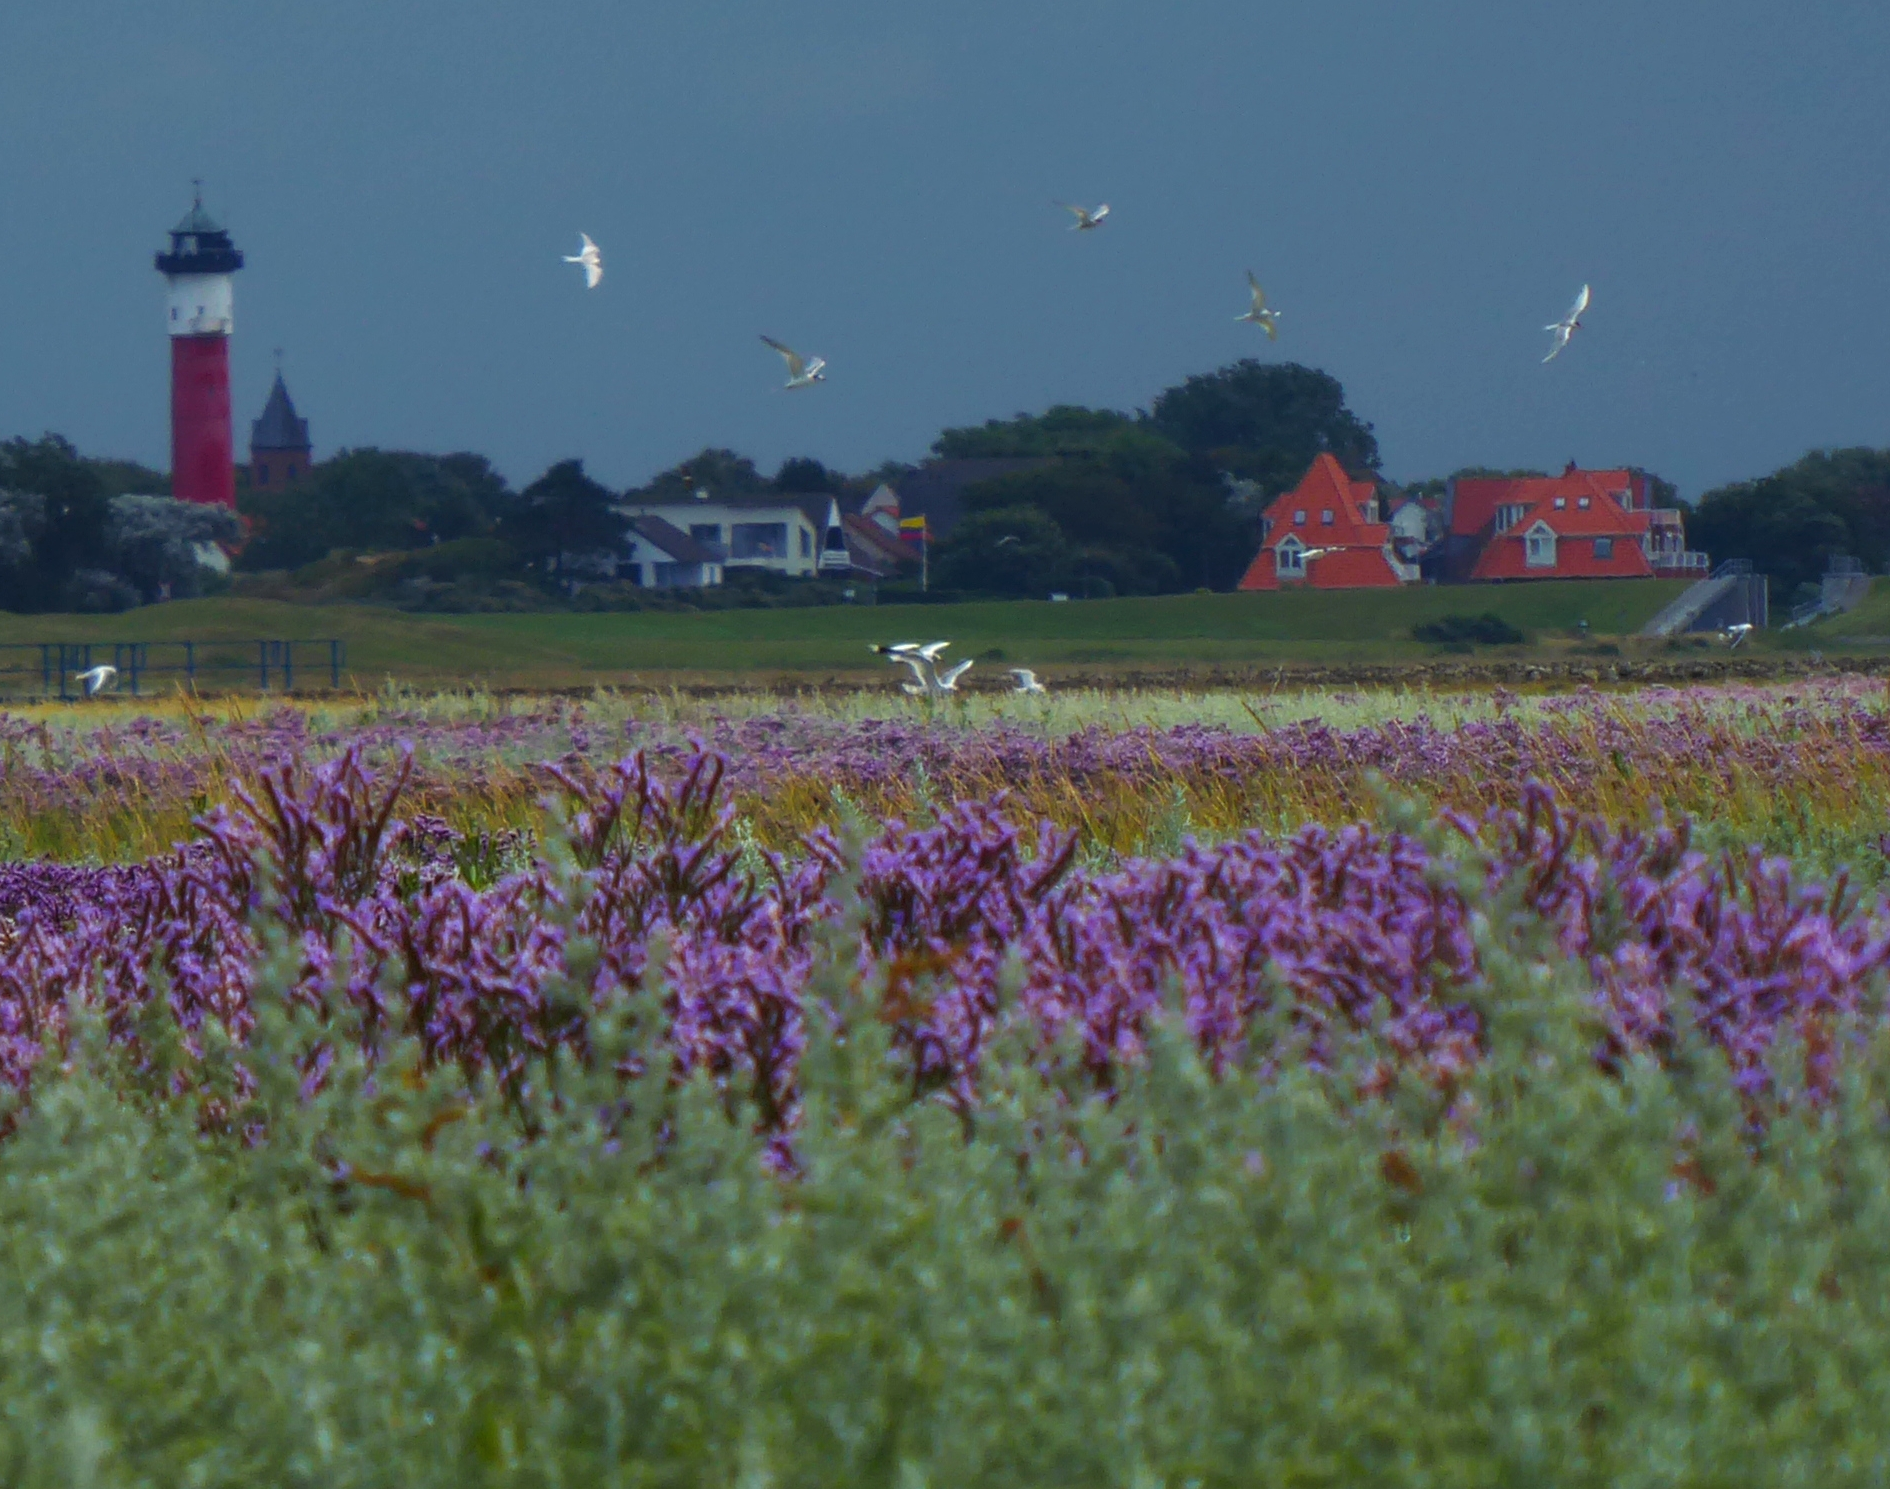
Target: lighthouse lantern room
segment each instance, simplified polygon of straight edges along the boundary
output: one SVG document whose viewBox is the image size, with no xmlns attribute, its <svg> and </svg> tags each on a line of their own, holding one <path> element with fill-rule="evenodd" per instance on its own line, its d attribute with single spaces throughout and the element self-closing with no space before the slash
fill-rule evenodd
<svg viewBox="0 0 1890 1489">
<path fill-rule="evenodd" d="M 194 502 L 235 506 L 235 487 L 228 347 L 233 325 L 233 274 L 244 266 L 243 255 L 232 244 L 229 233 L 206 213 L 199 194 L 189 214 L 171 230 L 171 249 L 157 253 L 155 266 L 167 279 L 166 312 L 172 352 L 172 495 Z"/>
</svg>

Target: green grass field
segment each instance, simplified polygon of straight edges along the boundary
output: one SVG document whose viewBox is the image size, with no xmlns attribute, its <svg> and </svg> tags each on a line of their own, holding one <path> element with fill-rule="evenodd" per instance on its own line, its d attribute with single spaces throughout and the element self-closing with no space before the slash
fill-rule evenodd
<svg viewBox="0 0 1890 1489">
<path fill-rule="evenodd" d="M 417 615 L 365 605 L 298 606 L 274 601 L 225 598 L 180 602 L 114 615 L 0 615 L 0 643 L 341 638 L 355 683 L 473 681 L 496 686 L 564 686 L 626 682 L 686 674 L 771 673 L 807 679 L 885 671 L 867 651 L 868 642 L 949 637 L 957 656 L 1050 669 L 1218 668 L 1420 660 L 1437 651 L 1410 639 L 1411 626 L 1448 614 L 1493 612 L 1540 641 L 1565 640 L 1584 619 L 1592 637 L 1629 636 L 1683 587 L 1678 581 L 1623 581 L 1492 587 L 1249 595 L 1211 594 L 1066 603 L 1010 602 L 931 607 L 836 607 L 684 613 Z"/>
</svg>

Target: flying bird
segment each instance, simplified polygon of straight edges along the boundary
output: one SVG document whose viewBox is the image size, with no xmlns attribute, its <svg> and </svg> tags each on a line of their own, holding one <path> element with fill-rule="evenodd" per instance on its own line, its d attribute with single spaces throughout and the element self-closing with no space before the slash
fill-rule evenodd
<svg viewBox="0 0 1890 1489">
<path fill-rule="evenodd" d="M 823 358 L 805 359 L 785 345 L 764 334 L 760 339 L 784 358 L 789 375 L 788 381 L 783 385 L 785 389 L 807 388 L 825 380 L 824 369 L 826 364 Z"/>
<path fill-rule="evenodd" d="M 935 641 L 924 644 L 905 642 L 888 645 L 872 645 L 870 649 L 896 663 L 906 666 L 912 673 L 915 681 L 901 685 L 908 695 L 937 697 L 956 690 L 956 682 L 972 665 L 970 659 L 959 663 L 941 674 L 936 667 L 937 658 L 951 643 L 947 641 Z"/>
<path fill-rule="evenodd" d="M 1303 549 L 1300 555 L 1302 564 L 1323 556 L 1339 551 L 1338 547 L 1330 546 Z"/>
<path fill-rule="evenodd" d="M 580 233 L 582 248 L 577 256 L 564 256 L 564 262 L 579 264 L 584 267 L 586 287 L 595 289 L 603 278 L 603 267 L 601 251 L 588 234 Z"/>
<path fill-rule="evenodd" d="M 1724 628 L 1721 634 L 1729 649 L 1737 648 L 1749 635 L 1755 627 L 1749 623 L 1737 623 Z"/>
<path fill-rule="evenodd" d="M 110 665 L 99 665 L 88 670 L 74 674 L 74 680 L 83 685 L 86 696 L 94 696 L 103 691 L 107 691 L 115 687 L 119 675 L 117 669 Z"/>
<path fill-rule="evenodd" d="M 1018 694 L 1043 694 L 1048 692 L 1031 669 L 1021 668 L 1011 668 L 1009 671 L 1016 684 L 1012 691 Z"/>
<path fill-rule="evenodd" d="M 1591 296 L 1589 285 L 1584 284 L 1567 315 L 1563 319 L 1544 328 L 1553 334 L 1553 343 L 1550 353 L 1543 359 L 1544 363 L 1554 359 L 1568 344 L 1574 332 L 1582 327 L 1581 318 L 1590 304 Z"/>
<path fill-rule="evenodd" d="M 1088 231 L 1097 228 L 1108 215 L 1110 211 L 1110 206 L 1106 203 L 1100 205 L 1092 211 L 1081 206 L 1058 201 L 1055 204 L 1072 213 L 1076 220 L 1071 230 L 1076 231 Z"/>
<path fill-rule="evenodd" d="M 1277 340 L 1277 329 L 1278 313 L 1267 307 L 1264 291 L 1250 269 L 1247 276 L 1252 298 L 1251 307 L 1246 313 L 1235 318 L 1237 322 L 1249 322 L 1262 326 L 1271 340 Z"/>
</svg>

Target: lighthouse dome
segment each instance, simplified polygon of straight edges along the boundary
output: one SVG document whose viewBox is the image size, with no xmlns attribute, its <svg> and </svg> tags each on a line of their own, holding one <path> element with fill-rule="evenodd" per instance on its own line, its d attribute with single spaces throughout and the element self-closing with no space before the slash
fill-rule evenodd
<svg viewBox="0 0 1890 1489">
<path fill-rule="evenodd" d="M 190 211 L 170 232 L 171 246 L 168 252 L 160 251 L 156 256 L 156 268 L 168 276 L 229 274 L 243 268 L 243 254 L 233 246 L 228 232 L 204 208 L 199 197 Z"/>
</svg>

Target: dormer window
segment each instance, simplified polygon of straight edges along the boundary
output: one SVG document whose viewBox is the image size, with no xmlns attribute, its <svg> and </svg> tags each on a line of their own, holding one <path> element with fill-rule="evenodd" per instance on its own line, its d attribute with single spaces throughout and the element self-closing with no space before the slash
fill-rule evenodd
<svg viewBox="0 0 1890 1489">
<path fill-rule="evenodd" d="M 1321 525 L 1330 526 L 1334 524 L 1335 516 L 1333 509 L 1323 509 L 1321 513 Z"/>
<path fill-rule="evenodd" d="M 1556 563 L 1556 537 L 1552 529 L 1544 522 L 1539 521 L 1525 534 L 1525 561 L 1529 568 L 1553 568 Z"/>
<path fill-rule="evenodd" d="M 1306 522 L 1307 514 L 1306 509 L 1295 509 L 1293 517 L 1293 521 L 1295 525 L 1302 525 Z"/>
<path fill-rule="evenodd" d="M 1276 572 L 1283 577 L 1299 577 L 1304 575 L 1303 548 L 1298 541 L 1290 536 L 1276 548 Z"/>
</svg>

